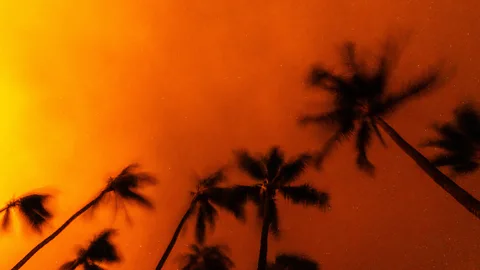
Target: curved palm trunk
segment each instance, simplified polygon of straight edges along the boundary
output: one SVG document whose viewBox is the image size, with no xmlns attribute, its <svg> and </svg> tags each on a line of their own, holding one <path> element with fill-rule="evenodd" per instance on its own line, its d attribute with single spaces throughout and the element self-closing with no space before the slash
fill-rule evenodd
<svg viewBox="0 0 480 270">
<path fill-rule="evenodd" d="M 433 180 L 456 200 L 466 209 L 478 218 L 480 219 L 480 201 L 467 192 L 439 170 L 426 158 L 406 141 L 387 123 L 381 118 L 377 118 L 378 122 L 382 128 L 396 143 L 400 148 L 416 162 L 418 166 L 422 168 Z"/>
<path fill-rule="evenodd" d="M 265 195 L 265 199 L 263 213 L 263 221 L 261 237 L 259 256 L 257 268 L 257 270 L 265 270 L 267 269 L 267 265 L 268 243 L 268 239 L 270 222 L 269 213 L 269 201 L 268 191 Z"/>
<path fill-rule="evenodd" d="M 36 246 L 22 259 L 11 269 L 13 270 L 18 270 L 42 248 L 46 245 L 61 233 L 68 225 L 98 202 L 108 191 L 104 190 L 94 199 L 78 211 L 73 215 L 61 226 L 58 229 Z"/>
<path fill-rule="evenodd" d="M 191 203 L 188 210 L 187 211 L 182 218 L 176 229 L 172 238 L 160 261 L 159 262 L 156 267 L 156 270 L 161 270 L 164 265 L 177 240 L 180 233 L 182 229 L 184 224 L 191 214 L 194 208 L 195 204 L 195 198 Z"/>
</svg>

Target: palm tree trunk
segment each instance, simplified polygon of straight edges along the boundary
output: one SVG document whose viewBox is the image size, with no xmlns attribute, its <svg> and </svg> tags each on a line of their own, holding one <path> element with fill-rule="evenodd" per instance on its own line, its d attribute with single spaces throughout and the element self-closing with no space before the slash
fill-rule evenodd
<svg viewBox="0 0 480 270">
<path fill-rule="evenodd" d="M 103 190 L 98 196 L 78 211 L 73 215 L 61 226 L 58 229 L 36 246 L 22 259 L 11 269 L 13 270 L 18 270 L 42 248 L 46 245 L 61 233 L 68 225 L 98 202 L 108 191 L 107 190 Z"/>
<path fill-rule="evenodd" d="M 422 168 L 431 178 L 433 180 L 456 200 L 466 209 L 478 218 L 480 219 L 480 201 L 467 192 L 439 170 L 426 158 L 406 141 L 387 123 L 380 117 L 376 119 L 382 128 L 395 142 L 400 148 L 416 162 L 418 166 Z"/>
<path fill-rule="evenodd" d="M 176 229 L 172 238 L 163 255 L 156 267 L 156 270 L 161 270 L 165 263 L 176 242 L 184 224 L 191 214 L 194 208 L 195 204 L 195 198 L 190 204 L 189 208 L 182 218 Z"/>
<path fill-rule="evenodd" d="M 266 270 L 267 265 L 268 243 L 269 228 L 270 224 L 269 207 L 270 202 L 269 198 L 268 191 L 266 191 L 264 196 L 265 199 L 263 213 L 263 221 L 261 237 L 259 256 L 257 268 L 257 270 Z"/>
</svg>

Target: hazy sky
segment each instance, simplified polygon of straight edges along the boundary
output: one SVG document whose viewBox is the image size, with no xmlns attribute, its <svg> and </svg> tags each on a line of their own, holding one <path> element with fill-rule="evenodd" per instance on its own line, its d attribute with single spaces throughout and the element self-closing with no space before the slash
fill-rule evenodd
<svg viewBox="0 0 480 270">
<path fill-rule="evenodd" d="M 327 109 L 325 96 L 310 93 L 302 83 L 311 64 L 318 62 L 338 68 L 338 47 L 346 40 L 355 41 L 368 52 L 374 52 L 387 34 L 412 33 L 392 85 L 395 90 L 441 58 L 456 69 L 455 77 L 436 95 L 409 104 L 387 121 L 415 147 L 432 132 L 431 122 L 449 119 L 456 104 L 465 99 L 479 100 L 480 45 L 479 2 L 474 0 L 402 1 L 371 0 L 301 1 L 187 1 L 175 0 L 153 1 L 83 1 L 2 1 L 0 5 L 0 159 L 0 201 L 8 201 L 14 196 L 38 189 L 57 194 L 53 206 L 57 215 L 47 229 L 49 233 L 94 196 L 107 178 L 132 161 L 138 161 L 159 178 L 160 184 L 145 191 L 155 202 L 155 213 L 128 207 L 133 224 L 128 226 L 122 211 L 114 221 L 111 211 L 100 211 L 92 218 L 82 217 L 32 259 L 23 269 L 53 269 L 73 257 L 77 245 L 85 245 L 94 234 L 111 225 L 120 231 L 115 239 L 124 258 L 123 264 L 108 269 L 152 269 L 158 261 L 187 206 L 195 174 L 207 174 L 232 160 L 232 149 L 244 147 L 254 152 L 264 152 L 274 144 L 281 145 L 289 156 L 320 146 L 329 133 L 297 127 L 295 117 L 308 108 Z M 304 179 L 332 194 L 332 210 L 326 213 L 280 202 L 282 239 L 270 241 L 269 259 L 279 252 L 302 252 L 317 260 L 327 269 L 480 269 L 480 223 L 427 177 L 392 141 L 387 141 L 389 148 L 384 150 L 377 141 L 370 152 L 378 168 L 376 179 L 370 178 L 356 170 L 353 144 L 343 144 L 319 173 L 309 170 Z M 210 243 L 228 243 L 238 270 L 255 269 L 258 254 L 260 231 L 253 211 L 249 211 L 247 224 L 241 224 L 223 213 Z M 9 269 L 43 238 L 18 227 L 0 237 L 0 269 Z M 192 241 L 193 224 L 189 224 L 170 256 L 166 270 L 177 269 L 176 258 Z M 478 175 L 457 180 L 476 197 L 480 197 Z M 245 176 L 235 171 L 230 174 L 231 183 L 247 181 Z M 112 203 L 101 209 L 113 209 Z"/>
</svg>

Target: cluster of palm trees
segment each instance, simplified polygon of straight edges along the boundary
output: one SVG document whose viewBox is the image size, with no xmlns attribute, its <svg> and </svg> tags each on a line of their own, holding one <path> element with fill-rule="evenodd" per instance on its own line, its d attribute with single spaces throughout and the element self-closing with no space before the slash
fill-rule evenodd
<svg viewBox="0 0 480 270">
<path fill-rule="evenodd" d="M 155 269 L 162 270 L 185 224 L 195 218 L 195 244 L 191 245 L 190 252 L 183 255 L 180 269 L 189 270 L 214 269 L 225 270 L 233 268 L 234 264 L 227 254 L 228 247 L 220 245 L 210 245 L 206 243 L 207 228 L 213 231 L 218 215 L 218 209 L 223 209 L 241 221 L 245 220 L 245 207 L 248 201 L 255 205 L 261 230 L 257 270 L 319 269 L 318 263 L 306 257 L 293 254 L 279 254 L 274 262 L 267 261 L 269 235 L 279 236 L 279 214 L 276 201 L 279 194 L 290 203 L 316 207 L 324 210 L 329 208 L 329 193 L 315 189 L 311 184 L 295 184 L 311 162 L 318 169 L 336 144 L 354 138 L 356 147 L 356 162 L 359 168 L 373 176 L 375 167 L 368 157 L 367 151 L 375 135 L 385 147 L 382 129 L 434 182 L 474 216 L 480 219 L 480 202 L 437 167 L 450 167 L 454 175 L 472 173 L 480 167 L 480 113 L 472 103 L 465 103 L 458 107 L 451 122 L 434 125 L 438 137 L 424 141 L 421 146 L 440 148 L 443 152 L 429 160 L 401 137 L 385 119 L 408 101 L 437 89 L 443 77 L 441 68 L 432 69 L 423 76 L 406 84 L 403 89 L 393 92 L 389 91 L 389 82 L 396 60 L 397 49 L 393 43 L 387 42 L 375 68 L 371 69 L 357 56 L 355 43 L 347 42 L 341 52 L 345 65 L 345 72 L 339 75 L 321 66 L 314 66 L 308 78 L 309 85 L 333 93 L 332 108 L 325 112 L 302 116 L 299 121 L 300 125 L 314 124 L 333 128 L 333 135 L 317 152 L 300 154 L 290 159 L 286 158 L 279 146 L 272 146 L 266 154 L 254 155 L 245 150 L 239 150 L 234 153 L 236 164 L 251 180 L 252 185 L 226 185 L 226 170 L 222 168 L 198 181 L 196 187 L 191 193 L 191 201 Z M 155 184 L 156 180 L 152 175 L 138 170 L 138 164 L 126 166 L 117 176 L 110 178 L 95 198 L 75 213 L 61 226 L 32 249 L 11 269 L 18 270 L 42 248 L 54 239 L 78 217 L 89 210 L 94 210 L 111 195 L 117 200 L 134 203 L 150 209 L 154 206 L 139 190 L 145 186 Z M 77 258 L 60 266 L 64 270 L 71 270 L 81 266 L 87 270 L 104 269 L 102 265 L 121 261 L 120 257 L 111 239 L 116 230 L 108 229 L 97 235 L 87 248 L 78 249 Z M 30 194 L 11 201 L 0 211 L 3 215 L 2 228 L 7 229 L 10 223 L 12 210 L 17 210 L 34 231 L 41 232 L 43 227 L 54 216 L 44 205 L 51 196 L 47 194 Z"/>
</svg>

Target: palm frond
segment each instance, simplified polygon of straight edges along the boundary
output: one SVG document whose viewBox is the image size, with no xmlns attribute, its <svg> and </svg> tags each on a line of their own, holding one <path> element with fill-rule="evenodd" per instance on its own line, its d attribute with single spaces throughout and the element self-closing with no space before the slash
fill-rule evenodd
<svg viewBox="0 0 480 270">
<path fill-rule="evenodd" d="M 61 265 L 59 269 L 62 270 L 74 270 L 75 268 L 76 261 L 74 260 L 72 261 L 70 261 L 65 263 Z"/>
<path fill-rule="evenodd" d="M 455 115 L 455 124 L 464 135 L 471 140 L 477 143 L 480 143 L 480 111 L 471 103 L 466 103 L 457 108 L 454 113 Z"/>
<path fill-rule="evenodd" d="M 115 246 L 111 241 L 111 237 L 117 232 L 112 229 L 108 229 L 103 231 L 98 235 L 95 238 L 88 247 L 85 252 L 85 257 L 89 260 L 95 262 L 101 262 L 110 263 L 119 262 L 120 258 L 117 251 Z"/>
<path fill-rule="evenodd" d="M 270 224 L 270 231 L 275 237 L 279 237 L 280 236 L 279 223 L 279 218 L 278 211 L 276 203 L 274 199 L 269 199 L 269 211 L 268 216 Z"/>
<path fill-rule="evenodd" d="M 2 230 L 8 230 L 10 228 L 11 222 L 11 211 L 10 207 L 7 207 L 4 212 L 5 212 L 3 217 L 2 220 L 2 224 L 1 226 Z"/>
<path fill-rule="evenodd" d="M 265 156 L 265 163 L 267 170 L 267 179 L 272 180 L 277 176 L 278 172 L 284 161 L 284 155 L 279 146 L 275 146 L 270 149 L 269 153 Z"/>
<path fill-rule="evenodd" d="M 205 188 L 211 188 L 215 187 L 219 184 L 225 181 L 226 179 L 223 169 L 220 169 L 218 170 L 200 181 L 199 185 Z"/>
<path fill-rule="evenodd" d="M 202 207 L 198 207 L 197 220 L 196 219 L 195 231 L 195 235 L 197 243 L 203 244 L 205 242 L 206 228 L 206 215 L 203 208 Z"/>
<path fill-rule="evenodd" d="M 247 198 L 236 192 L 234 187 L 224 188 L 220 188 L 210 188 L 204 193 L 210 201 L 219 207 L 234 215 L 238 219 L 242 221 L 245 220 L 245 207 L 246 199 Z"/>
<path fill-rule="evenodd" d="M 261 160 L 259 160 L 251 156 L 247 151 L 243 150 L 240 150 L 235 153 L 238 164 L 240 169 L 246 173 L 251 177 L 254 179 L 263 181 L 267 176 L 265 167 L 262 163 Z"/>
<path fill-rule="evenodd" d="M 224 246 L 217 245 L 209 246 L 201 246 L 195 245 L 195 249 L 191 253 L 182 254 L 182 260 L 181 264 L 180 269 L 185 270 L 208 270 L 212 269 L 219 270 L 228 270 L 235 266 L 232 260 L 227 256 L 226 252 L 228 249 Z"/>
<path fill-rule="evenodd" d="M 384 140 L 382 135 L 379 129 L 378 128 L 375 118 L 371 118 L 370 120 L 372 129 L 373 129 L 377 137 L 380 141 L 383 146 L 385 147 L 387 146 L 385 140 Z"/>
<path fill-rule="evenodd" d="M 304 173 L 309 161 L 312 159 L 311 155 L 307 154 L 301 154 L 301 155 L 294 159 L 284 164 L 281 169 L 278 176 L 277 175 L 278 182 L 285 185 L 293 182 L 298 179 L 299 176 Z"/>
<path fill-rule="evenodd" d="M 138 190 L 148 185 L 152 185 L 156 184 L 156 179 L 151 175 L 144 172 L 137 172 L 138 164 L 132 164 L 123 169 L 121 173 L 117 176 L 111 180 L 107 188 L 107 191 L 112 191 L 121 198 L 128 202 L 131 202 L 147 208 L 153 208 L 153 206 L 149 199 L 140 194 Z"/>
<path fill-rule="evenodd" d="M 392 112 L 404 103 L 412 99 L 428 93 L 436 88 L 434 87 L 438 85 L 440 76 L 440 69 L 432 69 L 427 74 L 412 82 L 402 91 L 398 93 L 394 94 L 390 94 L 386 96 L 385 100 L 383 101 L 383 105 L 382 114 Z"/>
<path fill-rule="evenodd" d="M 330 197 L 328 193 L 320 191 L 307 184 L 305 184 L 298 186 L 284 186 L 279 188 L 279 192 L 283 195 L 285 199 L 289 200 L 296 204 L 302 204 L 308 206 L 316 206 L 322 208 L 328 208 L 329 206 Z"/>
<path fill-rule="evenodd" d="M 371 138 L 371 134 L 372 130 L 368 121 L 364 120 L 361 125 L 358 132 L 356 142 L 357 158 L 356 162 L 358 167 L 363 170 L 369 173 L 373 173 L 374 169 L 374 165 L 370 162 L 367 156 L 366 150 L 370 145 L 372 141 Z"/>
<path fill-rule="evenodd" d="M 306 115 L 301 117 L 298 122 L 301 125 L 315 124 L 329 126 L 333 126 L 338 124 L 341 114 L 341 112 L 334 110 L 335 111 L 330 111 L 325 113 L 321 113 L 313 115 Z"/>
<path fill-rule="evenodd" d="M 37 232 L 41 232 L 42 228 L 53 216 L 51 212 L 45 208 L 46 201 L 51 197 L 51 195 L 41 194 L 32 194 L 23 197 L 19 199 L 18 205 L 19 211 L 27 223 Z"/>
<path fill-rule="evenodd" d="M 84 262 L 83 264 L 84 270 L 104 270 L 106 269 L 94 263 L 88 262 Z"/>
<path fill-rule="evenodd" d="M 293 254 L 280 254 L 276 256 L 275 262 L 270 270 L 282 270 L 286 269 L 297 270 L 319 270 L 320 268 L 319 264 L 313 260 L 304 256 L 297 255 Z"/>
</svg>

